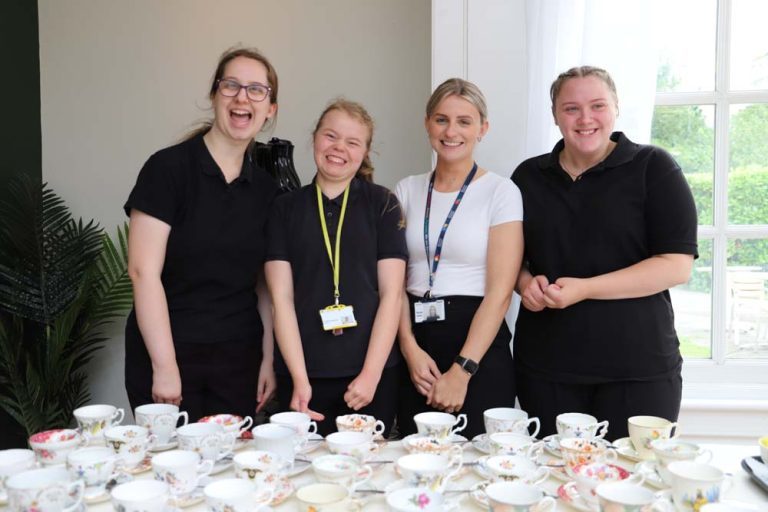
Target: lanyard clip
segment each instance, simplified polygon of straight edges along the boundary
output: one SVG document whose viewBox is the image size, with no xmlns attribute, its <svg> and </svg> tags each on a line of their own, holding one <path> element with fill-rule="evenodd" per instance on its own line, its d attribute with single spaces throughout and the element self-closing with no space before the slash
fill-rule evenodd
<svg viewBox="0 0 768 512">
<path fill-rule="evenodd" d="M 427 299 L 431 299 L 432 298 L 431 289 L 430 289 L 426 291 L 423 298 Z"/>
<path fill-rule="evenodd" d="M 334 295 L 335 305 L 338 306 L 339 304 L 339 300 L 340 294 L 338 293 L 334 293 Z"/>
</svg>

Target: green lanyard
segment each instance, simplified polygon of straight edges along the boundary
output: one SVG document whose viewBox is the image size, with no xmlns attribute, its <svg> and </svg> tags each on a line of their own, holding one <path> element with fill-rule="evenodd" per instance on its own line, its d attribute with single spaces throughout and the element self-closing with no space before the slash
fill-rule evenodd
<svg viewBox="0 0 768 512">
<path fill-rule="evenodd" d="M 332 251 L 326 222 L 322 204 L 322 195 L 320 187 L 316 184 L 318 210 L 325 244 L 330 263 L 332 267 L 333 271 L 334 293 L 335 305 L 339 305 L 339 300 L 340 294 L 339 290 L 340 274 L 340 243 L 342 228 L 345 216 L 349 192 L 349 184 L 345 190 L 342 203 L 341 212 L 337 228 L 335 243 L 335 259 Z"/>
</svg>

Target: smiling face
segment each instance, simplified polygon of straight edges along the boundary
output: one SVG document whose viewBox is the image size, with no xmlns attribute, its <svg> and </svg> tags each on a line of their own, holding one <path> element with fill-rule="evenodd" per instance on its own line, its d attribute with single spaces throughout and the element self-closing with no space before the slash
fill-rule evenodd
<svg viewBox="0 0 768 512">
<path fill-rule="evenodd" d="M 449 95 L 443 99 L 425 120 L 425 125 L 431 145 L 442 163 L 456 163 L 473 160 L 473 152 L 478 139 L 486 133 L 488 128 L 488 122 L 482 119 L 479 111 L 471 102 L 457 95 Z"/>
<path fill-rule="evenodd" d="M 565 81 L 555 99 L 554 110 L 555 121 L 563 136 L 566 149 L 577 158 L 590 159 L 604 155 L 610 143 L 610 136 L 613 130 L 617 114 L 617 102 L 614 94 L 604 80 L 596 76 L 574 77 Z"/>
<path fill-rule="evenodd" d="M 274 115 L 277 108 L 276 104 L 272 104 L 269 97 L 259 102 L 254 102 L 247 97 L 245 89 L 241 89 L 235 97 L 226 97 L 217 90 L 212 98 L 215 117 L 212 129 L 216 133 L 234 141 L 250 142 L 262 128 L 266 120 Z M 238 56 L 227 63 L 221 78 L 235 81 L 242 85 L 246 85 L 256 83 L 268 85 L 267 70 L 264 64 L 256 60 L 243 56 Z"/>
<path fill-rule="evenodd" d="M 368 152 L 371 138 L 371 131 L 363 121 L 342 110 L 333 109 L 326 112 L 322 118 L 315 132 L 313 142 L 314 157 L 318 172 L 318 180 L 323 181 L 341 183 L 349 182 L 356 174 Z"/>
</svg>

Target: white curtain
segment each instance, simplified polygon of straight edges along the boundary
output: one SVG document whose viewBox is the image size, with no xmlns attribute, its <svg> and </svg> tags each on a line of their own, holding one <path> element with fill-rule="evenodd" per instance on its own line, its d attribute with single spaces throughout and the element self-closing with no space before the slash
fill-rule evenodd
<svg viewBox="0 0 768 512">
<path fill-rule="evenodd" d="M 549 87 L 558 74 L 574 66 L 591 65 L 604 68 L 611 74 L 617 86 L 619 101 L 619 115 L 615 130 L 624 131 L 630 139 L 640 143 L 649 143 L 656 83 L 657 47 L 653 36 L 654 2 L 631 0 L 526 0 L 526 32 L 528 63 L 528 87 L 529 101 L 527 121 L 526 150 L 528 156 L 548 152 L 561 137 L 551 114 Z"/>
</svg>

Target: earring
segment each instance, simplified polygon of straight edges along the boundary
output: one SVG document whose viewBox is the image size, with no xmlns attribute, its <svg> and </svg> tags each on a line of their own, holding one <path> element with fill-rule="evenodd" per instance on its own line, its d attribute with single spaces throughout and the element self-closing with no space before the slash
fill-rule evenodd
<svg viewBox="0 0 768 512">
<path fill-rule="evenodd" d="M 483 137 L 477 137 L 477 141 L 480 142 L 481 142 L 482 138 Z"/>
</svg>

